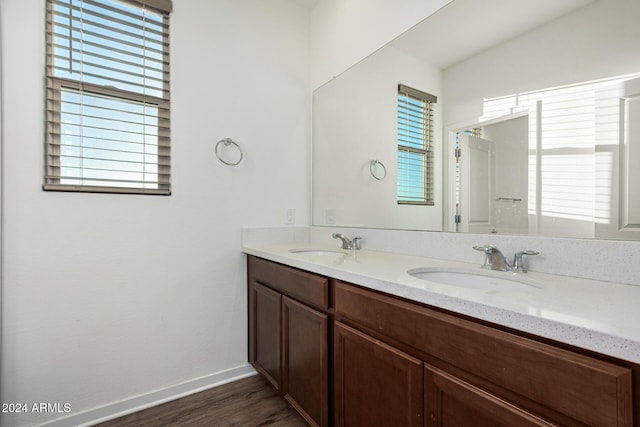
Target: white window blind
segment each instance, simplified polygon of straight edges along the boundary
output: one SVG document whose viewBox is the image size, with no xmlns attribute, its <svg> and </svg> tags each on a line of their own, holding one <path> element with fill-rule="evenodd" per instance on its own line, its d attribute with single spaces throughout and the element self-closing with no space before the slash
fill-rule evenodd
<svg viewBox="0 0 640 427">
<path fill-rule="evenodd" d="M 433 168 L 432 125 L 433 105 L 438 99 L 434 96 L 401 84 L 398 87 L 397 128 L 398 160 L 397 193 L 397 200 L 399 204 L 414 204 L 433 205 Z"/>
<path fill-rule="evenodd" d="M 166 0 L 128 1 L 106 0 L 47 0 L 47 46 L 46 153 L 45 190 L 164 194 L 170 194 L 170 108 L 169 85 L 169 14 L 172 2 Z"/>
<path fill-rule="evenodd" d="M 530 215 L 535 215 L 539 212 L 540 216 L 601 223 L 611 223 L 611 201 L 614 196 L 612 191 L 615 164 L 612 157 L 606 153 L 615 149 L 607 148 L 619 146 L 619 106 L 623 84 L 627 80 L 639 77 L 635 74 L 516 94 L 484 100 L 483 120 L 493 119 L 518 111 L 529 111 L 529 157 L 528 210 Z"/>
</svg>

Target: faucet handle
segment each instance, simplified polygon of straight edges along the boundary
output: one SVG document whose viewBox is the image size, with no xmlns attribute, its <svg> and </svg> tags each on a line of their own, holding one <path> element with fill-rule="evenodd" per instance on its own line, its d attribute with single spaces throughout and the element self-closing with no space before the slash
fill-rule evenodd
<svg viewBox="0 0 640 427">
<path fill-rule="evenodd" d="M 531 256 L 540 254 L 540 252 L 533 250 L 524 250 L 515 253 L 514 256 L 513 268 L 514 272 L 525 273 L 528 271 L 524 267 L 522 258 L 525 254 Z"/>
<path fill-rule="evenodd" d="M 537 255 L 541 253 L 539 251 L 531 250 L 522 250 L 524 251 L 517 252 L 516 255 Z"/>
<path fill-rule="evenodd" d="M 471 247 L 475 250 L 480 251 L 487 253 L 491 253 L 495 246 L 487 244 L 486 245 L 479 246 L 475 246 Z"/>
<path fill-rule="evenodd" d="M 361 241 L 364 239 L 361 237 L 354 237 L 352 240 L 352 245 L 353 249 L 360 250 L 361 248 Z"/>
<path fill-rule="evenodd" d="M 493 258 L 492 256 L 494 247 L 491 245 L 486 244 L 488 245 L 478 246 L 471 247 L 475 250 L 480 251 L 485 253 L 485 259 L 481 267 L 486 269 L 490 269 L 492 268 Z"/>
</svg>

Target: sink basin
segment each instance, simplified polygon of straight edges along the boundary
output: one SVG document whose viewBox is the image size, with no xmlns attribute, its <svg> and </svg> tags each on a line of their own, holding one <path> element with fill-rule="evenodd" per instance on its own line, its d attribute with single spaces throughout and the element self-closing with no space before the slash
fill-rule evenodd
<svg viewBox="0 0 640 427">
<path fill-rule="evenodd" d="M 313 259 L 319 261 L 323 260 L 329 262 L 338 263 L 342 262 L 346 259 L 349 254 L 348 252 L 336 249 L 336 250 L 329 249 L 313 248 L 299 248 L 297 249 L 290 249 L 289 252 L 302 255 Z"/>
<path fill-rule="evenodd" d="M 348 254 L 344 251 L 338 250 L 325 249 L 305 248 L 300 248 L 296 249 L 290 249 L 289 252 L 294 253 L 298 253 L 315 256 L 332 256 L 337 254 L 346 255 Z"/>
<path fill-rule="evenodd" d="M 500 277 L 496 274 L 509 274 L 505 273 L 478 272 L 467 270 L 451 270 L 428 268 L 418 268 L 407 271 L 409 275 L 423 280 L 452 286 L 489 291 L 531 291 L 539 288 L 539 287 L 522 279 L 513 279 L 509 277 Z"/>
</svg>

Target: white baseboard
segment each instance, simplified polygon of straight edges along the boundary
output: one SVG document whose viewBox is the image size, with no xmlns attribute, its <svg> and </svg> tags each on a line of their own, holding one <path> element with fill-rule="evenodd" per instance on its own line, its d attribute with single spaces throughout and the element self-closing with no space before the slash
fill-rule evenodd
<svg viewBox="0 0 640 427">
<path fill-rule="evenodd" d="M 102 406 L 42 424 L 39 426 L 54 427 L 83 427 L 90 426 L 164 403 L 202 391 L 257 374 L 250 364 L 246 364 L 238 367 L 192 380 L 186 382 L 120 401 Z"/>
</svg>

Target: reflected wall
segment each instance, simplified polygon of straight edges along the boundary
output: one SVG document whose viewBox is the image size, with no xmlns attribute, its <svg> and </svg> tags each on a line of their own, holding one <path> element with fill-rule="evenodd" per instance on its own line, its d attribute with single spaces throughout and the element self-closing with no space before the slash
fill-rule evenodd
<svg viewBox="0 0 640 427">
<path fill-rule="evenodd" d="M 397 228 L 442 230 L 442 119 L 441 100 L 442 70 L 422 60 L 388 45 L 313 93 L 313 219 L 315 225 L 337 225 L 354 227 Z M 397 204 L 397 100 L 399 83 L 428 92 L 438 97 L 433 116 L 434 149 L 434 194 L 435 206 L 401 205 Z M 387 170 L 386 178 L 378 180 L 370 173 L 370 163 L 373 159 L 382 162 Z"/>
<path fill-rule="evenodd" d="M 580 225 L 572 218 L 550 217 L 540 220 L 541 198 L 531 196 L 542 189 L 542 168 L 537 159 L 543 147 L 538 145 L 546 123 L 537 116 L 536 106 L 520 102 L 524 94 L 640 72 L 640 29 L 633 20 L 640 15 L 640 3 L 631 0 L 601 1 L 576 4 L 576 10 L 494 46 L 476 53 L 453 64 L 442 65 L 427 49 L 430 40 L 421 45 L 415 38 L 400 37 L 314 93 L 313 132 L 313 224 L 396 229 L 455 230 L 451 224 L 455 215 L 454 143 L 450 140 L 449 131 L 471 127 L 490 117 L 522 113 L 529 116 L 528 194 L 525 198 L 528 223 L 525 232 L 521 219 L 504 217 L 498 233 L 544 235 L 563 237 L 634 238 L 633 233 L 620 234 L 618 223 L 604 227 L 586 219 Z M 437 202 L 431 209 L 397 206 L 395 197 L 396 159 L 395 87 L 399 82 L 438 95 L 436 125 L 445 129 L 442 139 L 437 137 Z M 613 147 L 625 136 L 619 133 L 617 143 L 600 143 L 600 128 L 592 131 L 590 146 L 585 143 L 581 150 L 591 150 L 590 168 L 582 178 L 594 182 L 588 195 L 579 194 L 598 203 L 605 196 L 593 194 L 592 189 L 600 192 L 605 174 L 613 185 L 611 193 L 625 190 L 619 171 L 623 160 Z M 368 172 L 370 160 L 383 161 L 390 172 L 384 182 L 376 181 Z M 512 97 L 516 101 L 504 109 L 487 115 L 486 101 Z M 577 148 L 570 143 L 559 142 L 553 149 Z M 402 63 L 414 64 L 415 69 L 408 71 L 399 69 Z M 448 6 L 419 25 L 429 25 L 431 19 L 452 7 Z M 611 207 L 611 217 L 618 220 L 622 214 Z M 610 194 L 607 203 L 617 203 L 617 194 Z M 330 106 L 331 114 L 322 116 L 323 106 Z M 474 2 L 457 0 L 453 4 L 466 5 Z M 498 153 L 495 158 L 508 158 L 508 154 Z M 448 24 L 455 29 L 458 23 L 455 19 Z M 636 100 L 628 106 L 637 110 Z M 331 93 L 344 96 L 333 99 Z M 402 44 L 411 38 L 412 45 Z M 349 86 L 350 96 L 343 89 Z M 633 199 L 627 190 L 627 199 Z"/>
</svg>

